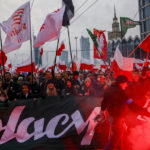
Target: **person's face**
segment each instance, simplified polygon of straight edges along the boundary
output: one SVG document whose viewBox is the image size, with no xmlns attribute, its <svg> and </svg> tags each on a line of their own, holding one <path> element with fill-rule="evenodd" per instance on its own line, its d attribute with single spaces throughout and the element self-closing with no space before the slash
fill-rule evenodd
<svg viewBox="0 0 150 150">
<path fill-rule="evenodd" d="M 124 82 L 126 83 L 121 83 L 120 86 L 122 90 L 125 90 L 128 86 L 128 82 Z"/>
<path fill-rule="evenodd" d="M 48 86 L 49 89 L 53 89 L 54 88 L 54 84 L 53 83 L 49 83 Z"/>
<path fill-rule="evenodd" d="M 2 86 L 2 81 L 0 81 L 0 89 Z"/>
<path fill-rule="evenodd" d="M 5 73 L 5 78 L 8 82 L 11 78 L 11 75 L 8 73 L 6 75 Z"/>
<path fill-rule="evenodd" d="M 57 74 L 57 76 L 56 76 L 59 81 L 61 78 L 61 74 Z"/>
<path fill-rule="evenodd" d="M 91 80 L 87 80 L 85 83 L 86 87 L 90 87 L 91 83 Z"/>
<path fill-rule="evenodd" d="M 71 82 L 69 81 L 67 81 L 67 85 L 70 89 L 71 85 Z"/>
<path fill-rule="evenodd" d="M 64 77 L 65 80 L 69 79 L 68 78 L 68 74 L 65 74 Z"/>
<path fill-rule="evenodd" d="M 83 75 L 81 75 L 79 76 L 80 80 L 83 80 Z"/>
<path fill-rule="evenodd" d="M 22 88 L 22 92 L 26 94 L 27 93 L 29 92 L 29 89 L 27 85 L 23 85 Z"/>
<path fill-rule="evenodd" d="M 77 80 L 78 79 L 78 75 L 74 75 L 74 79 Z"/>
<path fill-rule="evenodd" d="M 49 72 L 47 72 L 45 76 L 47 80 L 53 79 L 52 78 L 52 74 Z"/>
<path fill-rule="evenodd" d="M 97 78 L 98 82 L 103 83 L 105 83 L 105 77 L 104 76 L 100 76 Z"/>
</svg>

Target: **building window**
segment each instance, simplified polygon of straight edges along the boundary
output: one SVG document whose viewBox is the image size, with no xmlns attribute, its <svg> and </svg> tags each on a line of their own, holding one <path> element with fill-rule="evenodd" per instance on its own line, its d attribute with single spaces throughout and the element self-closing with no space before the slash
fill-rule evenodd
<svg viewBox="0 0 150 150">
<path fill-rule="evenodd" d="M 140 6 L 142 7 L 145 3 L 145 1 L 144 0 L 140 0 Z"/>
<path fill-rule="evenodd" d="M 145 5 L 150 3 L 150 0 L 145 0 Z"/>
<path fill-rule="evenodd" d="M 141 33 L 146 32 L 146 23 L 147 22 L 143 21 L 141 27 L 141 32 L 143 32 Z"/>
<path fill-rule="evenodd" d="M 149 18 L 150 16 L 150 5 L 146 7 L 145 8 L 145 18 Z"/>
<path fill-rule="evenodd" d="M 147 31 L 150 31 L 150 20 L 149 18 L 146 22 L 146 27 Z"/>
</svg>

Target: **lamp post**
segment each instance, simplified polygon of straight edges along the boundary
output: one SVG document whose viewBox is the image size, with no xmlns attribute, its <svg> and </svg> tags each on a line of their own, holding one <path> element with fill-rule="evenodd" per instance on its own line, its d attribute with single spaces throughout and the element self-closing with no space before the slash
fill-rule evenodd
<svg viewBox="0 0 150 150">
<path fill-rule="evenodd" d="M 75 37 L 76 43 L 76 59 L 78 57 L 77 54 L 77 41 L 78 37 Z"/>
</svg>

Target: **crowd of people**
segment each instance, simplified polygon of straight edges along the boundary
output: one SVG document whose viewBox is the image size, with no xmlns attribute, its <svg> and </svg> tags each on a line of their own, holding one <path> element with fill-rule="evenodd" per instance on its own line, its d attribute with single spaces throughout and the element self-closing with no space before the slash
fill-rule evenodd
<svg viewBox="0 0 150 150">
<path fill-rule="evenodd" d="M 143 70 L 133 70 L 133 80 L 129 82 L 127 77 L 123 75 L 119 76 L 116 78 L 113 77 L 113 72 L 111 73 L 108 71 L 105 72 L 99 71 L 95 73 L 82 71 L 74 71 L 73 73 L 68 71 L 60 73 L 54 73 L 54 70 L 50 71 L 41 72 L 37 74 L 33 74 L 29 73 L 28 74 L 22 73 L 21 74 L 15 73 L 11 74 L 10 72 L 6 72 L 4 76 L 1 76 L 0 85 L 0 103 L 6 103 L 10 101 L 33 100 L 51 98 L 51 96 L 59 96 L 60 98 L 64 98 L 70 96 L 83 96 L 104 97 L 101 106 L 101 114 L 97 117 L 96 121 L 103 120 L 107 115 L 103 113 L 107 110 L 109 115 L 108 120 L 111 128 L 112 134 L 110 137 L 110 140 L 104 149 L 105 150 L 109 150 L 115 147 L 120 141 L 123 134 L 124 129 L 124 122 L 126 111 L 126 105 L 132 109 L 136 112 L 142 115 L 146 115 L 150 116 L 148 111 L 145 111 L 145 109 L 142 109 L 148 99 L 150 99 L 150 68 L 143 67 Z M 128 117 L 128 126 L 131 127 L 135 124 L 134 120 Z"/>
<path fill-rule="evenodd" d="M 54 73 L 54 71 L 45 71 L 47 72 L 42 72 L 37 74 L 33 74 L 33 75 L 30 73 L 26 74 L 22 73 L 21 74 L 15 73 L 11 74 L 10 72 L 6 72 L 4 77 L 1 76 L 0 85 L 0 101 L 2 102 L 13 101 L 17 101 L 30 99 L 35 100 L 40 98 L 45 99 L 46 97 L 53 96 L 65 97 L 68 96 L 100 96 L 102 97 L 106 88 L 114 84 L 115 80 L 115 78 L 113 78 L 113 73 L 111 74 L 109 82 L 108 81 L 109 72 L 105 72 L 99 71 L 96 73 L 79 71 L 74 71 L 73 73 L 69 72 L 70 71 L 59 73 Z M 141 71 L 134 71 L 133 74 L 133 80 L 132 82 L 128 82 L 128 88 L 126 88 L 126 91 L 129 96 L 137 101 L 143 99 L 145 94 L 145 97 L 148 93 L 149 95 L 150 87 L 150 70 L 149 68 L 145 69 L 145 68 Z"/>
</svg>

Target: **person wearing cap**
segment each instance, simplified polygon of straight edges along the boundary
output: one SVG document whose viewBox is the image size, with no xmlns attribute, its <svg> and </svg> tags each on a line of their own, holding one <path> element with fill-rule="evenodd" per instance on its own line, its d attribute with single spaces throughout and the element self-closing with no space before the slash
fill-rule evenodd
<svg viewBox="0 0 150 150">
<path fill-rule="evenodd" d="M 118 147 L 122 150 L 124 146 L 123 145 L 123 140 L 124 134 L 127 128 L 125 121 L 125 117 L 127 113 L 128 108 L 129 108 L 136 112 L 140 112 L 141 115 L 145 115 L 143 114 L 149 115 L 149 113 L 144 109 L 135 104 L 134 101 L 128 97 L 125 91 L 128 85 L 128 80 L 126 76 L 122 75 L 121 75 L 117 77 L 114 84 L 104 91 L 104 98 L 101 105 L 101 111 L 100 115 L 101 117 L 104 116 L 104 111 L 107 111 L 108 113 L 108 121 L 110 125 L 111 130 L 108 144 L 105 146 L 104 150 L 113 150 L 113 148 L 117 148 Z M 136 110 L 133 108 L 137 108 Z"/>
</svg>

